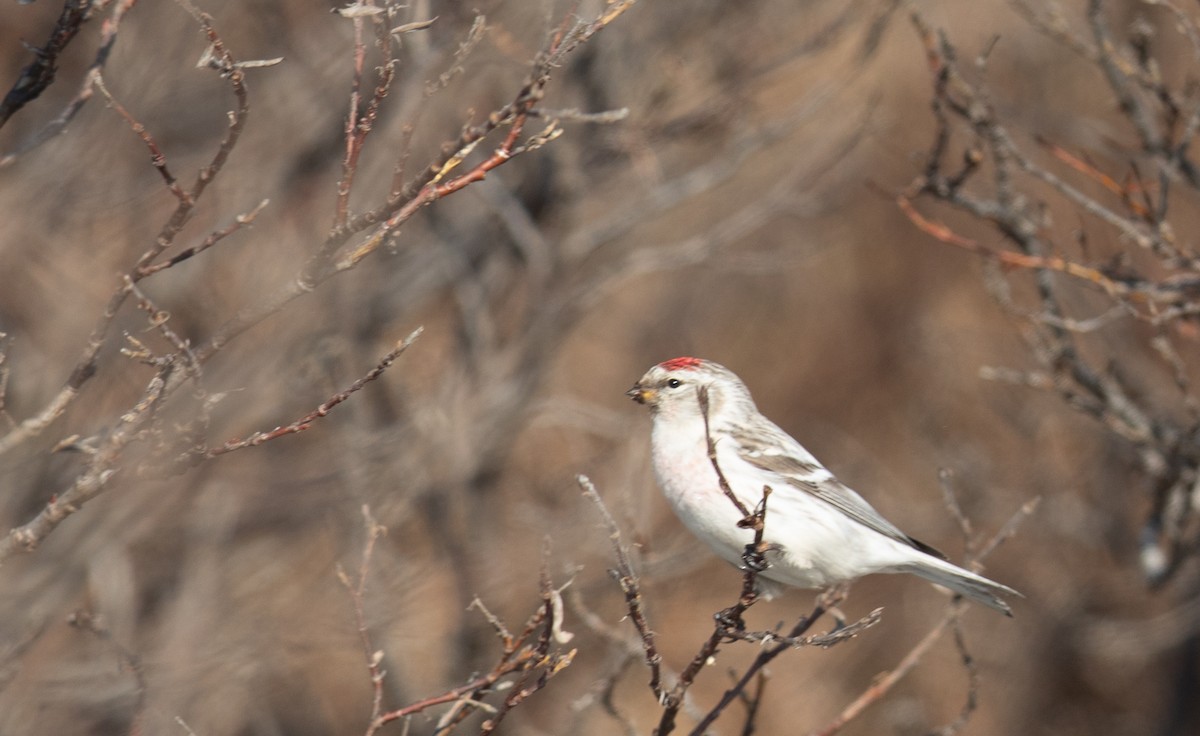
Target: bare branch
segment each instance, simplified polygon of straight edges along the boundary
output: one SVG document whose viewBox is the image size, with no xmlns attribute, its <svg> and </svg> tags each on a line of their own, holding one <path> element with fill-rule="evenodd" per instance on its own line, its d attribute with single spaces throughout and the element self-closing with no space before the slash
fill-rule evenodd
<svg viewBox="0 0 1200 736">
<path fill-rule="evenodd" d="M 595 504 L 601 514 L 603 522 L 608 532 L 617 561 L 617 568 L 609 573 L 615 578 L 624 594 L 631 620 L 641 638 L 645 659 L 650 671 L 650 687 L 655 696 L 661 702 L 665 695 L 661 679 L 661 668 L 662 658 L 657 649 L 654 634 L 646 619 L 638 577 L 634 570 L 627 551 L 622 541 L 619 528 L 590 479 L 583 475 L 578 475 L 577 481 L 584 495 Z"/>
<path fill-rule="evenodd" d="M 956 634 L 957 645 L 968 676 L 968 699 L 960 716 L 961 724 L 957 721 L 946 728 L 954 727 L 954 732 L 961 728 L 974 710 L 977 688 L 977 676 L 973 660 L 968 653 L 959 628 L 959 620 L 967 605 L 959 596 L 949 603 L 943 616 L 892 670 L 876 678 L 868 688 L 849 704 L 824 728 L 811 732 L 809 736 L 832 736 L 857 717 L 869 706 L 883 698 L 901 679 L 915 668 L 948 628 L 953 626 Z M 1022 506 L 987 542 L 980 546 L 977 554 L 968 560 L 969 565 L 980 562 L 985 558 L 1000 544 L 1015 534 L 1020 524 L 1032 514 L 1038 505 L 1038 499 L 1033 499 Z M 953 495 L 948 493 L 948 499 L 953 500 Z"/>
<path fill-rule="evenodd" d="M 42 47 L 33 50 L 36 59 L 22 69 L 18 78 L 0 103 L 0 126 L 7 122 L 10 117 L 25 105 L 39 97 L 53 82 L 56 76 L 59 56 L 77 35 L 82 25 L 91 17 L 93 3 L 89 0 L 67 0 L 48 40 Z"/>
<path fill-rule="evenodd" d="M 332 409 L 349 398 L 353 394 L 384 373 L 405 350 L 421 335 L 423 328 L 417 328 L 407 337 L 399 342 L 375 367 L 344 390 L 332 396 L 315 409 L 299 419 L 287 425 L 278 427 L 272 430 L 256 432 L 243 439 L 232 439 L 217 447 L 209 449 L 202 454 L 203 459 L 209 459 L 238 450 L 257 446 L 284 436 L 301 432 L 310 428 L 315 421 L 328 415 Z"/>
</svg>

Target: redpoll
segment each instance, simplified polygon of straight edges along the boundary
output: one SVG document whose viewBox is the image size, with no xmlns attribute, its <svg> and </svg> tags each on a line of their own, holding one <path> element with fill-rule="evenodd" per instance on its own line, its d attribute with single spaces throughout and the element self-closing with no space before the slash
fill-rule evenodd
<svg viewBox="0 0 1200 736">
<path fill-rule="evenodd" d="M 898 530 L 855 492 L 840 482 L 794 439 L 759 412 L 745 384 L 734 373 L 717 364 L 688 356 L 665 361 L 647 371 L 626 395 L 650 408 L 652 419 L 652 458 L 656 476 L 665 496 L 682 522 L 725 560 L 740 566 L 746 546 L 754 541 L 753 531 L 738 524 L 745 516 L 721 488 L 717 471 L 707 453 L 710 436 L 715 449 L 716 465 L 745 509 L 754 510 L 762 498 L 765 485 L 771 488 L 763 524 L 767 567 L 758 577 L 760 593 L 769 598 L 783 586 L 823 588 L 873 573 L 912 573 L 1011 616 L 1011 609 L 998 594 L 1019 595 L 1012 589 L 949 563 L 938 551 Z"/>
</svg>

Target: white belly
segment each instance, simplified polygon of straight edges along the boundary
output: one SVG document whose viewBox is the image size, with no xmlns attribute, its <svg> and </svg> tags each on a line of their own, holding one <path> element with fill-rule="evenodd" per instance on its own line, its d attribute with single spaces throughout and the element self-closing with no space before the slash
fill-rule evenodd
<svg viewBox="0 0 1200 736">
<path fill-rule="evenodd" d="M 883 572 L 910 557 L 912 552 L 880 534 L 866 534 L 866 528 L 810 493 L 788 485 L 779 477 L 768 500 L 763 539 L 771 546 L 767 557 L 770 567 L 761 575 L 768 580 L 800 588 L 822 588 L 875 571 Z M 743 516 L 720 488 L 718 477 L 708 456 L 705 437 L 656 427 L 652 435 L 653 463 L 664 495 L 683 524 L 725 560 L 741 568 L 745 546 L 753 541 L 753 531 L 736 526 Z M 734 494 L 752 512 L 762 497 L 763 473 L 717 444 L 718 462 Z"/>
</svg>

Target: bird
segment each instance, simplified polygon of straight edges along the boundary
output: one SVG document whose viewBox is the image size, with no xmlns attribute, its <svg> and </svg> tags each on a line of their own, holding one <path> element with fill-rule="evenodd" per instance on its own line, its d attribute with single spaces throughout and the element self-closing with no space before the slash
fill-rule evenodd
<svg viewBox="0 0 1200 736">
<path fill-rule="evenodd" d="M 765 486 L 771 488 L 762 522 L 767 567 L 757 575 L 758 594 L 769 600 L 787 588 L 826 589 L 873 573 L 907 573 L 916 575 L 1011 617 L 1012 609 L 1002 596 L 1021 596 L 1016 590 L 955 565 L 936 549 L 908 535 L 879 514 L 863 497 L 842 483 L 794 438 L 760 412 L 743 380 L 719 363 L 693 357 L 677 357 L 652 366 L 625 395 L 648 408 L 652 418 L 651 441 L 653 470 L 665 498 L 683 524 L 722 559 L 741 567 L 747 545 L 754 542 L 754 531 L 740 521 L 763 500 Z M 740 504 L 735 504 L 720 485 L 722 475 Z M 709 457 L 710 439 L 716 461 Z"/>
</svg>

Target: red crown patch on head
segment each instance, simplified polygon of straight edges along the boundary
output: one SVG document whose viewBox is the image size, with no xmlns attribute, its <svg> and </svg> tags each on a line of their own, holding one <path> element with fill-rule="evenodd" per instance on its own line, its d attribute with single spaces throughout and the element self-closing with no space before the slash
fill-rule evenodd
<svg viewBox="0 0 1200 736">
<path fill-rule="evenodd" d="M 677 370 L 693 368 L 700 366 L 703 362 L 699 359 L 694 357 L 678 357 L 663 362 L 659 365 L 667 370 Z"/>
</svg>

